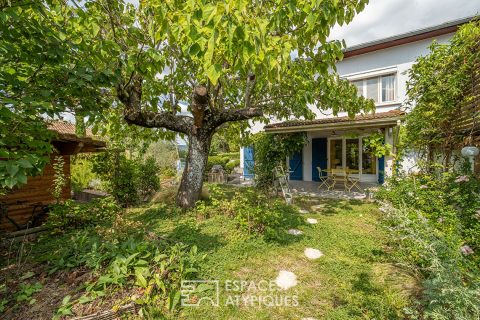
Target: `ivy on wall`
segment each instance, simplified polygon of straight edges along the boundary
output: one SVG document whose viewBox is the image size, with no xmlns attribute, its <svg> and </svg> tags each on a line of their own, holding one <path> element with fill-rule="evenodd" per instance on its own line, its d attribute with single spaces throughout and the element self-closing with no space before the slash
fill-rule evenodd
<svg viewBox="0 0 480 320">
<path fill-rule="evenodd" d="M 408 98 L 407 105 L 411 110 L 406 119 L 406 131 L 404 145 L 427 156 L 428 159 L 433 159 L 434 153 L 439 151 L 444 154 L 449 154 L 465 137 L 456 132 L 456 123 L 463 105 L 472 99 L 472 93 L 468 94 L 472 81 L 472 76 L 480 60 L 480 54 L 478 49 L 480 41 L 480 21 L 474 21 L 461 27 L 448 44 L 441 44 L 434 42 L 430 47 L 430 52 L 427 56 L 419 57 L 409 73 L 409 80 L 407 84 Z"/>
<path fill-rule="evenodd" d="M 261 132 L 252 137 L 255 153 L 255 167 L 254 165 L 255 181 L 256 187 L 262 189 L 267 189 L 273 185 L 273 176 L 274 168 L 278 166 L 286 166 L 286 158 L 296 152 L 302 149 L 307 141 L 306 133 L 269 134 Z"/>
</svg>

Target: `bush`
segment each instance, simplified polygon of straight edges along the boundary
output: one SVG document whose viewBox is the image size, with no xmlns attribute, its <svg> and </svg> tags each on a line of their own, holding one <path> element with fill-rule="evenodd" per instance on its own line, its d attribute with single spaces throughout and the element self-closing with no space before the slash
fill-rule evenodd
<svg viewBox="0 0 480 320">
<path fill-rule="evenodd" d="M 218 155 L 219 156 L 210 156 L 209 155 L 206 169 L 206 173 L 210 172 L 213 166 L 216 165 L 221 165 L 223 169 L 224 168 L 225 168 L 227 163 L 230 161 L 229 157 L 222 156 Z"/>
<path fill-rule="evenodd" d="M 80 191 L 89 187 L 90 182 L 96 178 L 96 177 L 92 170 L 92 163 L 87 156 L 83 155 L 75 155 L 72 160 L 71 165 L 71 179 L 72 187 L 74 191 Z"/>
<path fill-rule="evenodd" d="M 273 174 L 275 167 L 280 166 L 284 167 L 287 157 L 292 155 L 296 151 L 301 150 L 306 142 L 306 133 L 278 134 L 272 134 L 260 133 L 254 136 L 255 163 L 254 170 L 256 187 L 260 189 L 267 189 L 271 187 L 273 183 Z"/>
<path fill-rule="evenodd" d="M 161 167 L 159 171 L 161 176 L 166 177 L 175 177 L 177 173 L 177 170 L 175 168 L 171 167 Z"/>
<path fill-rule="evenodd" d="M 97 174 L 102 180 L 107 191 L 123 206 L 130 206 L 139 202 L 140 198 L 144 199 L 160 189 L 160 183 L 158 175 L 159 168 L 153 157 L 147 157 L 144 161 L 137 159 L 128 159 L 123 152 L 108 151 L 98 155 L 94 158 L 93 165 L 93 172 Z"/>
<path fill-rule="evenodd" d="M 62 204 L 53 205 L 48 215 L 47 225 L 58 231 L 63 231 L 67 229 L 84 227 L 107 223 L 113 221 L 116 215 L 121 214 L 121 209 L 111 197 L 94 199 L 88 203 L 80 203 L 73 200 L 67 200 Z"/>
<path fill-rule="evenodd" d="M 156 191 L 160 190 L 160 180 L 158 176 L 159 170 L 159 166 L 158 166 L 154 157 L 147 157 L 144 162 L 139 164 L 138 175 L 138 190 L 143 200 L 147 197 L 151 197 Z"/>
<path fill-rule="evenodd" d="M 239 166 L 240 166 L 240 160 L 238 159 L 234 160 L 231 160 L 226 164 L 225 169 L 228 173 L 231 173 L 233 170 L 235 168 Z"/>
<path fill-rule="evenodd" d="M 198 215 L 208 218 L 213 215 L 226 215 L 234 219 L 242 232 L 249 236 L 260 236 L 267 240 L 272 240 L 281 241 L 287 234 L 288 228 L 298 227 L 303 221 L 294 207 L 285 204 L 283 199 L 276 198 L 272 200 L 264 194 L 260 193 L 253 188 L 242 188 L 242 192 L 236 192 L 230 200 L 223 189 L 216 185 L 211 185 L 209 189 L 210 196 L 207 202 L 203 201 L 198 204 L 195 209 Z"/>
<path fill-rule="evenodd" d="M 396 248 L 395 255 L 399 261 L 410 265 L 424 276 L 424 290 L 419 310 L 422 310 L 422 319 L 472 319 L 480 317 L 480 307 L 478 303 L 480 296 L 480 287 L 478 281 L 480 277 L 480 240 L 478 236 L 480 232 L 480 182 L 470 175 L 463 172 L 433 174 L 425 173 L 408 176 L 398 176 L 390 179 L 376 196 L 384 202 L 382 209 L 385 213 L 384 223 Z"/>
</svg>

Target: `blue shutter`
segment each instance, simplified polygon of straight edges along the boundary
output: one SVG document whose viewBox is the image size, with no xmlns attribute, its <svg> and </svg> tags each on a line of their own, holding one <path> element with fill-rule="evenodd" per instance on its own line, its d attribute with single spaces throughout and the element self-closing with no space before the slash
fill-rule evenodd
<svg viewBox="0 0 480 320">
<path fill-rule="evenodd" d="M 378 158 L 378 183 L 382 184 L 384 183 L 385 167 L 385 159 L 383 155 L 382 157 Z"/>
<path fill-rule="evenodd" d="M 327 169 L 327 138 L 316 138 L 312 140 L 312 181 L 320 181 L 319 174 L 317 168 L 319 166 L 322 170 Z M 322 171 L 322 175 L 326 175 L 326 173 Z"/>
<path fill-rule="evenodd" d="M 290 171 L 294 171 L 290 173 L 290 180 L 303 180 L 303 161 L 302 150 L 296 152 L 291 156 L 289 158 L 289 163 Z"/>
<path fill-rule="evenodd" d="M 244 148 L 244 177 L 248 178 L 252 178 L 254 174 L 254 151 L 253 146 L 249 146 Z"/>
</svg>

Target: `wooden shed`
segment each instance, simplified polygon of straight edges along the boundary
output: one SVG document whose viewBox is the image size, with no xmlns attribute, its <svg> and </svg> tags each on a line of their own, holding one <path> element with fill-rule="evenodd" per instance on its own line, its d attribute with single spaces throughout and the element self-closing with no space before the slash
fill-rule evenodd
<svg viewBox="0 0 480 320">
<path fill-rule="evenodd" d="M 52 195 L 52 187 L 54 176 L 54 170 L 52 165 L 55 157 L 61 155 L 65 161 L 64 172 L 68 181 L 62 193 L 62 200 L 71 198 L 70 171 L 70 158 L 73 154 L 88 152 L 96 152 L 100 151 L 106 146 L 105 142 L 94 137 L 89 129 L 85 137 L 80 137 L 75 134 L 75 125 L 64 121 L 56 121 L 49 124 L 49 129 L 55 133 L 55 137 L 51 143 L 56 151 L 51 156 L 50 161 L 45 167 L 42 174 L 28 178 L 27 184 L 12 190 L 4 196 L 0 196 L 0 202 L 6 203 L 8 208 L 8 216 L 19 224 L 24 224 L 28 222 L 31 217 L 34 206 L 39 205 L 48 205 L 55 201 Z M 12 231 L 17 229 L 12 223 L 3 217 L 0 221 L 0 229 L 5 230 Z"/>
</svg>

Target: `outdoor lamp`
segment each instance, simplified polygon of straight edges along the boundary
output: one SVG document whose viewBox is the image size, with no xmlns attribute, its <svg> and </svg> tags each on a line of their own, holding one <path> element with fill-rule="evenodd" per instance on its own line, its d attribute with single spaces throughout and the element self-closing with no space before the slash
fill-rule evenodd
<svg viewBox="0 0 480 320">
<path fill-rule="evenodd" d="M 471 163 L 472 172 L 474 172 L 474 157 L 478 155 L 479 154 L 479 150 L 477 147 L 473 146 L 467 146 L 463 148 L 462 148 L 461 152 L 462 156 L 469 159 Z"/>
</svg>

